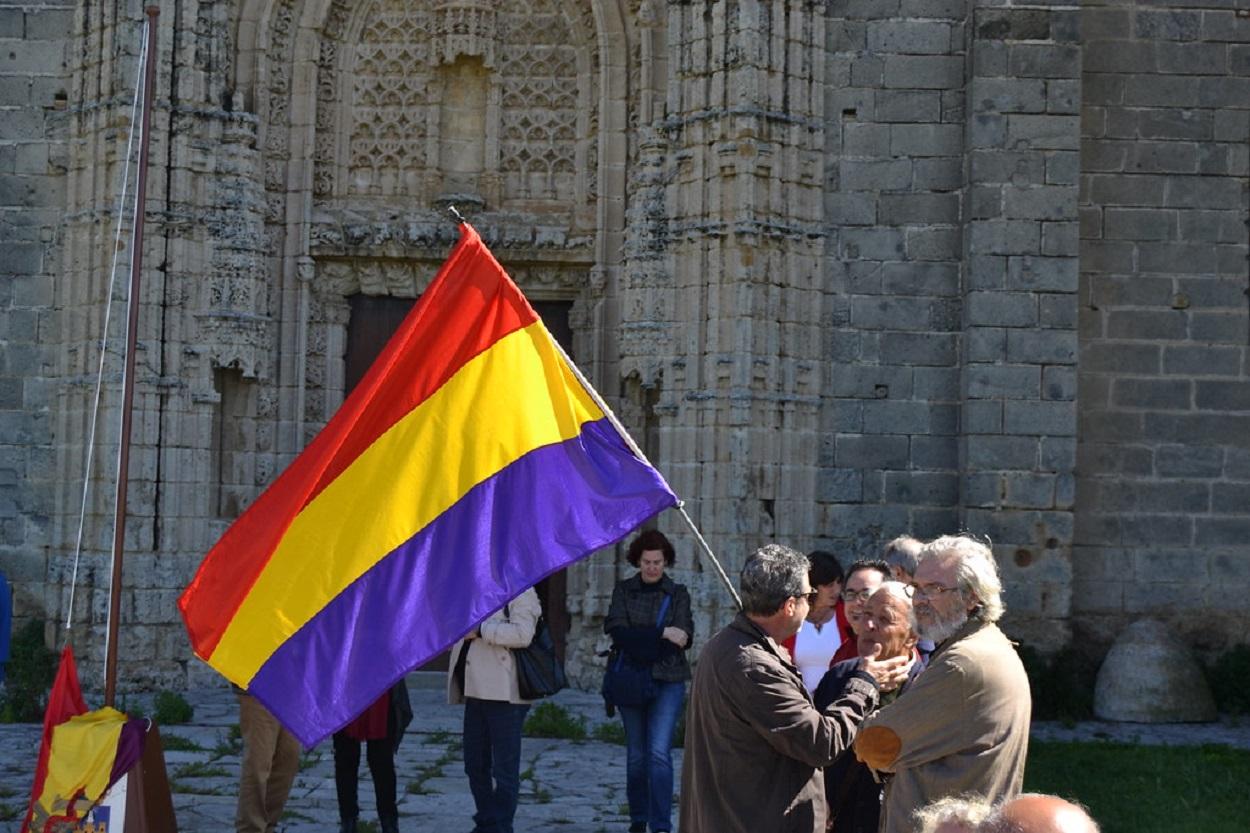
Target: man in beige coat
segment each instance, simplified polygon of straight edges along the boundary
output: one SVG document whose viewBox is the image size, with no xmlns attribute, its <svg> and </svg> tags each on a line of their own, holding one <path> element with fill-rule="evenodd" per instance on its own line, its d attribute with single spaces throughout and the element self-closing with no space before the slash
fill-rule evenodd
<svg viewBox="0 0 1250 833">
<path fill-rule="evenodd" d="M 779 643 L 796 633 L 807 614 L 812 594 L 807 557 L 776 544 L 764 547 L 749 558 L 739 578 L 744 611 L 710 640 L 700 656 L 691 691 L 686 728 L 680 807 L 681 833 L 825 833 L 824 787 L 821 769 L 847 749 L 859 722 L 877 703 L 879 690 L 893 690 L 905 679 L 911 664 L 905 657 L 889 660 L 861 659 L 862 667 L 848 680 L 842 696 L 823 712 L 815 709 L 799 672 Z"/>
<path fill-rule="evenodd" d="M 881 833 L 911 833 L 916 829 L 913 812 L 938 799 L 965 794 L 981 795 L 993 803 L 1018 795 L 1022 784 L 1030 723 L 1031 699 L 1028 680 L 1015 650 L 995 624 L 1002 614 L 1001 585 L 990 548 L 967 536 L 944 536 L 925 546 L 914 577 L 914 608 L 921 636 L 932 640 L 937 646 L 926 669 L 898 699 L 865 721 L 855 742 L 856 757 L 878 772 L 893 774 L 885 785 Z"/>
</svg>

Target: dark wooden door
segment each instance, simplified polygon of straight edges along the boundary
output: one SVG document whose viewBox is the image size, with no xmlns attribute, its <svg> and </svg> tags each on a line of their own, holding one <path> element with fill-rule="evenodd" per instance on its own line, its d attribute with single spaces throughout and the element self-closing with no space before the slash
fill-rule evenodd
<svg viewBox="0 0 1250 833">
<path fill-rule="evenodd" d="M 356 294 L 348 298 L 350 315 L 347 331 L 345 362 L 345 396 L 358 383 L 414 304 L 416 299 Z M 561 570 L 535 585 L 559 654 L 563 657 L 570 623 L 567 607 L 567 571 Z M 569 319 L 571 301 L 538 301 L 531 304 L 561 346 L 572 356 L 572 335 Z M 448 653 L 444 652 L 423 666 L 421 670 L 448 670 Z"/>
</svg>

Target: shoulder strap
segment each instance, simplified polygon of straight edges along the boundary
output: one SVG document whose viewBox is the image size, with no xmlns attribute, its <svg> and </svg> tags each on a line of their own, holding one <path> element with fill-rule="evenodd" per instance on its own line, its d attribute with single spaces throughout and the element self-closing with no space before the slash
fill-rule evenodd
<svg viewBox="0 0 1250 833">
<path fill-rule="evenodd" d="M 656 627 L 661 627 L 665 615 L 671 601 L 671 594 L 665 594 L 665 595 L 658 613 L 656 623 Z"/>
</svg>

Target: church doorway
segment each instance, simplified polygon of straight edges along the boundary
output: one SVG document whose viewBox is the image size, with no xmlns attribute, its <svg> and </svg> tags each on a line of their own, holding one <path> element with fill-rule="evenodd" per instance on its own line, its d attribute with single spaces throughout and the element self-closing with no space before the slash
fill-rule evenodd
<svg viewBox="0 0 1250 833">
<path fill-rule="evenodd" d="M 358 294 L 347 297 L 350 314 L 347 331 L 344 374 L 345 396 L 355 387 L 394 333 L 417 299 Z M 567 575 L 564 569 L 538 583 L 535 587 L 538 594 L 559 655 L 563 657 L 571 620 L 567 608 Z M 568 354 L 572 356 L 572 331 L 569 321 L 572 301 L 530 301 L 551 333 Z M 424 671 L 445 671 L 448 667 L 448 652 L 444 652 L 420 668 Z"/>
</svg>

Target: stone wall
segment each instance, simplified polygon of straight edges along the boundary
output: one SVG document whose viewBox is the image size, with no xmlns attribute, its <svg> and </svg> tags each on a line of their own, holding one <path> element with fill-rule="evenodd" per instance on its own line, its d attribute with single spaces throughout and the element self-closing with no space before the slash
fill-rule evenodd
<svg viewBox="0 0 1250 833">
<path fill-rule="evenodd" d="M 0 566 L 14 587 L 17 614 L 43 617 L 46 605 L 45 582 L 51 522 L 60 498 L 56 484 L 53 446 L 56 422 L 58 349 L 60 323 L 54 311 L 55 277 L 61 268 L 62 219 L 66 202 L 67 136 L 69 76 L 66 61 L 69 34 L 74 28 L 73 3 L 64 2 L 0 4 Z"/>
<path fill-rule="evenodd" d="M 1080 404 L 1073 614 L 1085 640 L 1104 646 L 1130 620 L 1148 614 L 1164 616 L 1210 651 L 1244 639 L 1250 590 L 1250 385 L 1248 243 L 1250 124 L 1250 10 L 1241 2 L 1085 4 L 1082 13 L 1082 151 L 1081 155 Z"/>
</svg>

